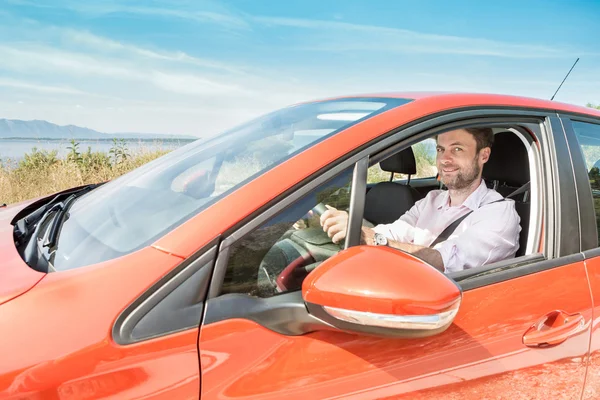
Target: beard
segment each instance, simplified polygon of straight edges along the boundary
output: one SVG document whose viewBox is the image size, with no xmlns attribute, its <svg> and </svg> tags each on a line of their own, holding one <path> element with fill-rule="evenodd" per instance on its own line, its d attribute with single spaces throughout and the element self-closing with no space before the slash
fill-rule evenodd
<svg viewBox="0 0 600 400">
<path fill-rule="evenodd" d="M 440 168 L 440 173 L 441 179 L 444 184 L 448 189 L 457 190 L 461 190 L 470 187 L 475 181 L 479 176 L 481 169 L 478 164 L 476 158 L 471 165 L 467 168 L 461 169 L 453 176 L 445 176 L 442 170 Z"/>
</svg>

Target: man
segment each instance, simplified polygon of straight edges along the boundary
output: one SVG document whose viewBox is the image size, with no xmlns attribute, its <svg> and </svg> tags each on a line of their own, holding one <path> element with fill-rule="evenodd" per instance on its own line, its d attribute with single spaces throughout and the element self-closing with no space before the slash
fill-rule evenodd
<svg viewBox="0 0 600 400">
<path fill-rule="evenodd" d="M 514 256 L 519 246 L 520 220 L 512 200 L 504 198 L 494 190 L 488 189 L 482 178 L 482 168 L 489 159 L 493 142 L 493 131 L 489 128 L 467 128 L 447 132 L 437 136 L 437 155 L 436 162 L 440 178 L 448 189 L 430 191 L 425 198 L 416 202 L 414 206 L 394 223 L 377 225 L 373 228 L 362 227 L 361 242 L 370 245 L 383 244 L 415 255 L 441 271 L 447 273 L 484 265 Z M 346 235 L 348 216 L 346 212 L 330 208 L 321 215 L 320 223 L 334 243 L 340 242 Z M 449 238 L 430 247 L 446 227 L 469 212 L 472 213 L 461 222 Z"/>
</svg>

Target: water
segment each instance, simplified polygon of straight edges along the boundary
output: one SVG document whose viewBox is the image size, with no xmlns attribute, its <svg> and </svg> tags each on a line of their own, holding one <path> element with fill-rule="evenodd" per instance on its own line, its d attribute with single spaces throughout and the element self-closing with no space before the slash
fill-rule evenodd
<svg viewBox="0 0 600 400">
<path fill-rule="evenodd" d="M 0 161 L 5 162 L 15 163 L 23 158 L 26 153 L 31 153 L 33 148 L 41 149 L 51 151 L 56 149 L 58 158 L 64 158 L 68 153 L 71 145 L 69 140 L 43 140 L 21 139 L 0 139 Z M 128 150 L 130 154 L 135 154 L 144 151 L 169 150 L 173 150 L 189 143 L 194 140 L 170 140 L 172 139 L 150 140 L 131 139 L 125 141 Z M 87 152 L 89 146 L 92 152 L 103 152 L 108 153 L 113 145 L 112 140 L 91 140 L 80 140 L 78 149 L 80 153 Z"/>
</svg>

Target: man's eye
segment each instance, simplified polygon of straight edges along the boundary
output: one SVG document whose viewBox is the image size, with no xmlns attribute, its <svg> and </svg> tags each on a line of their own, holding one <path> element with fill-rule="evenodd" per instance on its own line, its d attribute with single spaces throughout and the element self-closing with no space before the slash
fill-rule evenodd
<svg viewBox="0 0 600 400">
<path fill-rule="evenodd" d="M 456 152 L 460 152 L 464 150 L 463 149 L 458 147 L 454 148 L 455 153 Z"/>
<path fill-rule="evenodd" d="M 442 149 L 438 148 L 436 149 L 437 153 L 441 153 L 442 151 Z"/>
</svg>

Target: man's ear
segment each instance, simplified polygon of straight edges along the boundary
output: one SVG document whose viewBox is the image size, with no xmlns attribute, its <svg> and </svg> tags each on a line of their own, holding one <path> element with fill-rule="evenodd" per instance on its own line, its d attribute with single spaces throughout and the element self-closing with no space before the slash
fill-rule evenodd
<svg viewBox="0 0 600 400">
<path fill-rule="evenodd" d="M 486 148 L 481 149 L 480 154 L 480 159 L 482 163 L 486 163 L 489 159 L 491 153 L 491 149 L 488 147 L 484 147 Z"/>
</svg>

